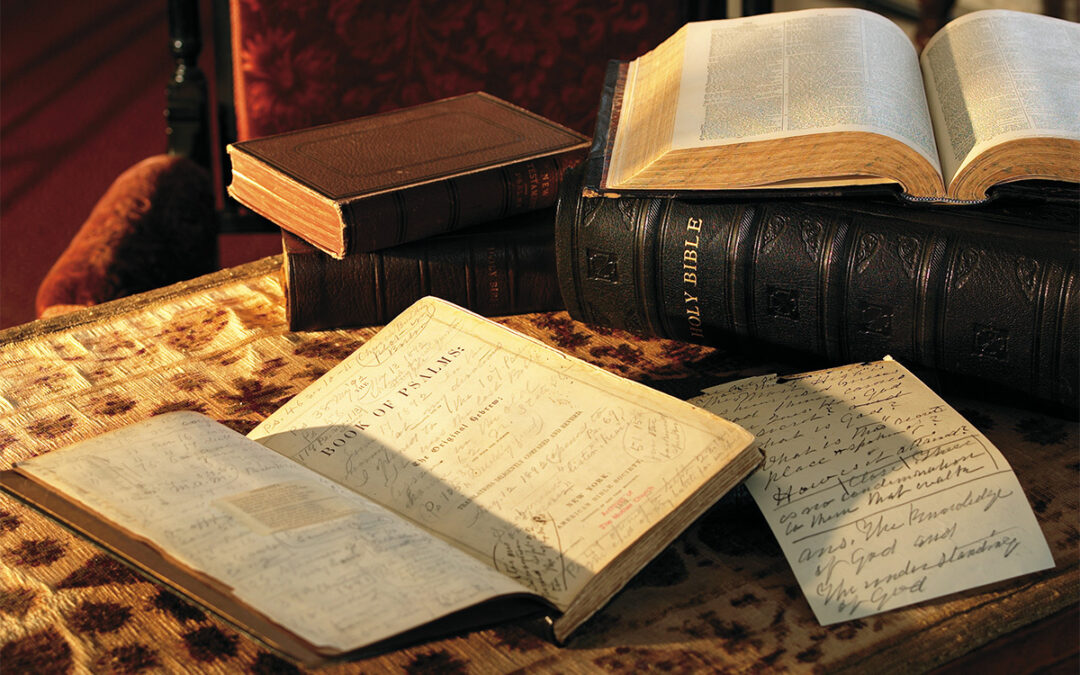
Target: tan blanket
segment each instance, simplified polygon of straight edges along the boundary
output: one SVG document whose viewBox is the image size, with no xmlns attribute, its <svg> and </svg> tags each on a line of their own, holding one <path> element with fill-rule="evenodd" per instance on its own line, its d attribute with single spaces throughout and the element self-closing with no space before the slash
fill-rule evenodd
<svg viewBox="0 0 1080 675">
<path fill-rule="evenodd" d="M 1077 425 L 1043 413 L 950 396 L 948 400 L 999 447 L 1015 468 L 1054 553 L 1057 568 L 896 611 L 823 629 L 814 618 L 760 513 L 747 494 L 738 490 L 711 509 L 563 647 L 556 646 L 511 623 L 328 668 L 327 672 L 528 672 L 829 670 L 885 673 L 929 669 L 967 653 L 1004 634 L 1078 604 Z M 167 410 L 197 409 L 244 433 L 372 335 L 375 329 L 315 333 L 286 332 L 277 257 L 190 282 L 0 333 L 0 466 L 18 461 Z M 219 619 L 131 572 L 93 545 L 8 498 L 0 496 L 0 669 L 3 673 L 28 672 L 297 672 L 295 668 Z M 588 328 L 557 312 L 504 318 L 502 322 L 603 367 L 684 396 L 735 376 L 806 369 L 820 364 L 773 361 L 737 347 L 712 349 Z"/>
</svg>

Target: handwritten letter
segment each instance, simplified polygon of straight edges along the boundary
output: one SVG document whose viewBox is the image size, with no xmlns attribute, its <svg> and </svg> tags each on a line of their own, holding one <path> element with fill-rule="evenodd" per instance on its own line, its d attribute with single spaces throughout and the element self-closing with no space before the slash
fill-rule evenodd
<svg viewBox="0 0 1080 675">
<path fill-rule="evenodd" d="M 1054 566 L 1051 554 L 1020 485 L 1001 453 L 976 429 L 897 362 L 888 360 L 783 378 L 764 376 L 713 387 L 692 402 L 747 428 L 757 436 L 766 462 L 746 483 L 776 535 L 815 614 L 822 626 L 861 617 Z"/>
</svg>

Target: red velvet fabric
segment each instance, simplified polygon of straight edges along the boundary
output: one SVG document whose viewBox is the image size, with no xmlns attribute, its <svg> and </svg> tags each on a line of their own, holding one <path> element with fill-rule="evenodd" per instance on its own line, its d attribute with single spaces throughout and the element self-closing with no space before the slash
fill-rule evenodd
<svg viewBox="0 0 1080 675">
<path fill-rule="evenodd" d="M 216 268 L 216 237 L 213 196 L 209 174 L 190 160 L 158 154 L 142 161 L 120 175 L 96 204 L 89 217 L 52 267 L 39 287 L 36 302 L 38 317 L 50 316 L 194 277 Z"/>
<path fill-rule="evenodd" d="M 652 48 L 682 25 L 678 2 L 654 0 L 553 0 L 549 2 L 516 2 L 512 0 L 367 0 L 231 0 L 238 137 L 245 139 L 403 107 L 477 90 L 482 90 L 591 135 L 607 60 L 635 57 Z"/>
</svg>

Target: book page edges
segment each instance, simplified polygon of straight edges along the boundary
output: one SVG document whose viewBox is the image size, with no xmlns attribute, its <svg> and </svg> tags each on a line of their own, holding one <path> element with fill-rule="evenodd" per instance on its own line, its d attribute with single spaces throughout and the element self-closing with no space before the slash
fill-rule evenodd
<svg viewBox="0 0 1080 675">
<path fill-rule="evenodd" d="M 1002 139 L 976 147 L 954 175 L 949 190 L 955 200 L 967 203 L 987 201 L 992 187 L 1018 181 L 1031 180 L 1061 181 L 1080 184 L 1080 139 L 1062 136 L 1018 134 L 1012 137 Z M 1016 172 L 1017 165 L 1025 167 L 1022 173 Z"/>
<path fill-rule="evenodd" d="M 341 258 L 348 249 L 347 230 L 341 206 L 322 194 L 294 180 L 291 176 L 277 171 L 256 157 L 235 150 L 230 145 L 229 150 L 233 164 L 231 181 L 227 188 L 228 194 L 253 212 L 294 233 L 336 258 Z"/>
<path fill-rule="evenodd" d="M 751 440 L 692 495 L 655 524 L 614 559 L 599 573 L 591 579 L 565 613 L 552 621 L 552 632 L 555 640 L 561 645 L 580 626 L 609 602 L 629 581 L 678 538 L 689 526 L 762 464 L 764 458 L 761 452 Z"/>
<path fill-rule="evenodd" d="M 252 609 L 234 597 L 227 586 L 180 563 L 151 543 L 90 510 L 78 501 L 63 494 L 16 469 L 0 472 L 0 489 L 83 536 L 101 545 L 124 562 L 134 565 L 139 572 L 179 592 L 187 598 L 212 611 L 268 647 L 291 656 L 308 665 L 316 665 L 346 653 L 332 648 L 321 648 L 311 644 Z"/>
<path fill-rule="evenodd" d="M 690 24 L 686 24 L 654 49 L 631 62 L 628 67 L 619 114 L 619 122 L 614 132 L 607 180 L 614 187 L 629 183 L 632 178 L 671 148 L 686 48 L 686 39 Z"/>
<path fill-rule="evenodd" d="M 940 175 L 924 156 L 912 147 L 890 136 L 866 131 L 829 131 L 729 144 L 669 151 L 642 170 L 626 185 L 611 186 L 616 189 L 685 190 L 688 196 L 700 191 L 724 191 L 834 187 L 883 183 L 899 183 L 907 194 L 920 198 L 939 199 L 946 197 Z M 815 166 L 807 167 L 805 161 L 806 156 L 823 157 Z"/>
</svg>

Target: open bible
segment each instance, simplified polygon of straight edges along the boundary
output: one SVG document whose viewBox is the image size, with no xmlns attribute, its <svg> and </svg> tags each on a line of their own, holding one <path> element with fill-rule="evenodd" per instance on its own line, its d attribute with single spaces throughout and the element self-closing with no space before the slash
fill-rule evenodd
<svg viewBox="0 0 1080 675">
<path fill-rule="evenodd" d="M 905 33 L 888 19 L 866 10 L 836 7 L 688 24 L 652 51 L 628 63 L 613 63 L 602 103 L 586 182 L 587 194 L 782 189 L 826 190 L 897 183 L 908 200 L 962 203 L 985 201 L 991 186 L 1035 179 L 1080 183 L 1080 25 L 1059 19 L 1005 10 L 977 11 L 952 21 L 934 36 L 919 56 Z"/>
<path fill-rule="evenodd" d="M 287 655 L 308 664 L 372 651 L 514 616 L 547 614 L 555 638 L 560 641 L 607 602 L 632 576 L 762 460 L 747 431 L 697 407 L 601 370 L 439 299 L 426 298 L 413 305 L 363 346 L 260 424 L 247 438 L 194 411 L 161 415 L 24 462 L 0 475 L 1 487 L 99 542 Z"/>
</svg>

